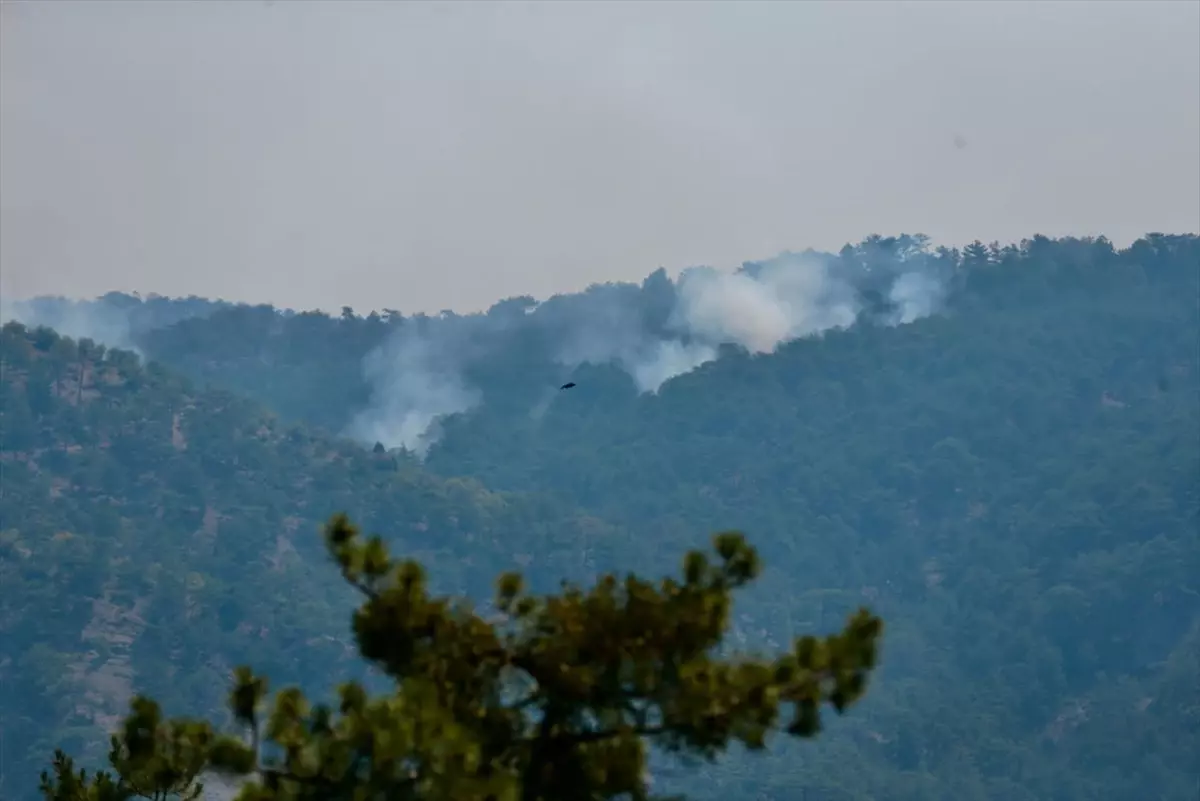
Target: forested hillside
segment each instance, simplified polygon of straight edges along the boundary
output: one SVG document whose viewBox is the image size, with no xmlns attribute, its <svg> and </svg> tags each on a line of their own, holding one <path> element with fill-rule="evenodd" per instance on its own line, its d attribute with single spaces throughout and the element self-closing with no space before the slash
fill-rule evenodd
<svg viewBox="0 0 1200 801">
<path fill-rule="evenodd" d="M 796 621 L 819 621 L 867 597 L 890 624 L 881 682 L 862 711 L 872 721 L 858 752 L 835 772 L 841 787 L 860 798 L 1187 798 L 1195 795 L 1200 744 L 1200 685 L 1184 677 L 1195 662 L 1200 593 L 1200 238 L 1148 239 L 1121 253 L 1101 242 L 1033 240 L 1022 247 L 973 251 L 958 260 L 959 282 L 942 313 L 895 328 L 868 324 L 791 342 L 770 356 L 734 351 L 664 385 L 657 395 L 641 395 L 622 371 L 597 366 L 574 374 L 579 394 L 556 402 L 536 421 L 482 409 L 447 421 L 426 462 L 441 473 L 474 475 L 495 486 L 545 488 L 646 533 L 697 525 L 743 525 L 761 544 L 769 566 L 755 613 L 775 632 Z"/>
<path fill-rule="evenodd" d="M 611 526 L 565 512 L 556 502 L 491 493 L 470 480 L 436 480 L 398 455 L 373 454 L 347 442 L 323 440 L 263 413 L 253 404 L 221 392 L 199 391 L 155 364 L 143 369 L 134 355 L 9 322 L 0 335 L 0 586 L 0 719 L 4 720 L 2 797 L 28 798 L 56 745 L 96 759 L 134 691 L 152 693 L 174 713 L 199 713 L 221 707 L 231 666 L 245 660 L 286 680 L 328 691 L 330 674 L 363 674 L 345 626 L 355 601 L 328 567 L 317 529 L 334 511 L 346 510 L 388 537 L 399 551 L 435 566 L 434 587 L 488 598 L 499 570 L 520 568 L 555 577 L 583 569 L 574 560 L 576 540 L 614 536 Z"/>
<path fill-rule="evenodd" d="M 1104 240 L 1034 238 L 1019 245 L 930 250 L 921 237 L 870 238 L 837 254 L 788 254 L 723 278 L 700 271 L 549 299 L 513 298 L 479 315 L 321 314 L 229 305 L 139 330 L 134 345 L 159 363 L 221 391 L 192 390 L 158 366 L 145 371 L 48 334 L 5 328 L 4 569 L 22 582 L 18 602 L 4 596 L 6 652 L 70 667 L 10 672 L 6 691 L 30 722 L 65 719 L 60 708 L 81 671 L 79 634 L 97 614 L 89 598 L 121 586 L 127 610 L 145 596 L 178 617 L 191 597 L 209 629 L 187 628 L 200 653 L 256 653 L 255 664 L 309 676 L 309 645 L 288 629 L 341 634 L 347 601 L 310 574 L 309 550 L 279 569 L 270 561 L 291 519 L 312 523 L 339 507 L 411 545 L 437 578 L 473 592 L 509 563 L 536 560 L 543 581 L 615 567 L 657 573 L 709 531 L 742 527 L 766 559 L 767 571 L 741 608 L 737 636 L 750 645 L 779 641 L 786 632 L 830 629 L 864 601 L 888 621 L 880 676 L 866 701 L 817 745 L 791 744 L 753 762 L 735 758 L 699 772 L 658 765 L 663 782 L 698 799 L 760 798 L 778 801 L 1192 800 L 1200 782 L 1194 756 L 1200 749 L 1200 539 L 1200 237 L 1151 235 L 1120 251 Z M 252 579 L 255 597 L 302 596 L 318 613 L 242 600 L 221 625 L 218 602 L 195 594 Z M 202 659 L 195 650 L 150 640 L 153 659 Z M 316 438 L 294 422 L 354 436 L 362 447 Z M 223 390 L 264 403 L 281 415 L 268 421 Z M 169 699 L 172 688 L 148 678 L 137 686 Z M 58 636 L 33 650 L 39 626 Z M 206 525 L 217 527 L 215 545 L 201 545 Z M 136 608 L 148 631 L 161 616 Z"/>
</svg>

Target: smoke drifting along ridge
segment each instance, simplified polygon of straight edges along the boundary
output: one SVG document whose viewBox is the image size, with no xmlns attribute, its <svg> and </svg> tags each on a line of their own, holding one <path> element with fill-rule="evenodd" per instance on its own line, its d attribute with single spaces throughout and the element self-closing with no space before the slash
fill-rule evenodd
<svg viewBox="0 0 1200 801">
<path fill-rule="evenodd" d="M 144 298 L 136 293 L 111 292 L 103 296 L 89 300 L 79 300 L 53 296 L 41 296 L 23 300 L 0 299 L 0 324 L 13 320 L 30 327 L 44 326 L 73 339 L 89 339 L 108 348 L 130 351 L 143 358 L 146 354 L 140 338 L 187 318 L 207 316 L 216 310 L 232 306 L 229 302 L 194 297 L 172 298 L 152 294 Z"/>
<path fill-rule="evenodd" d="M 835 255 L 810 251 L 747 264 L 734 273 L 703 267 L 685 269 L 674 282 L 660 269 L 640 284 L 597 284 L 580 293 L 554 296 L 540 303 L 530 297 L 504 299 L 482 314 L 424 316 L 393 320 L 394 330 L 362 359 L 362 374 L 370 392 L 368 406 L 348 414 L 344 434 L 369 446 L 402 447 L 422 457 L 438 437 L 440 419 L 487 404 L 489 365 L 503 352 L 505 365 L 518 353 L 523 374 L 496 379 L 508 386 L 497 398 L 511 407 L 514 392 L 521 395 L 531 421 L 538 421 L 558 402 L 558 386 L 582 365 L 615 365 L 627 373 L 640 393 L 657 393 L 667 381 L 717 359 L 722 347 L 735 346 L 755 354 L 771 353 L 787 342 L 864 322 L 886 325 L 906 324 L 937 312 L 945 301 L 958 254 L 953 251 L 931 251 L 923 236 L 872 237 Z M 195 298 L 175 299 L 111 293 L 93 301 L 44 298 L 0 304 L 0 316 L 141 353 L 138 344 L 151 345 L 154 331 L 188 317 L 203 316 L 232 304 Z M 289 312 L 276 309 L 280 325 Z"/>
<path fill-rule="evenodd" d="M 89 339 L 110 348 L 132 351 L 140 357 L 144 355 L 134 342 L 129 315 L 125 310 L 110 305 L 87 302 L 77 302 L 56 298 L 35 298 L 30 300 L 0 301 L 0 324 L 13 320 L 30 327 L 49 327 L 62 335 L 76 340 Z"/>
<path fill-rule="evenodd" d="M 358 415 L 347 433 L 365 442 L 404 447 L 423 455 L 436 440 L 438 418 L 468 410 L 482 402 L 482 392 L 470 386 L 466 376 L 472 361 L 450 342 L 454 328 L 471 320 L 487 342 L 474 358 L 486 358 L 487 348 L 504 347 L 504 333 L 519 325 L 532 326 L 553 346 L 546 356 L 564 368 L 564 376 L 583 364 L 616 364 L 631 377 L 640 393 L 655 393 L 669 380 L 716 359 L 722 346 L 734 345 L 756 354 L 771 353 L 787 342 L 850 326 L 868 316 L 877 324 L 902 325 L 937 312 L 946 297 L 949 273 L 939 256 L 929 253 L 922 237 L 894 239 L 874 238 L 839 256 L 818 253 L 788 254 L 729 273 L 705 267 L 686 269 L 674 283 L 660 273 L 651 276 L 640 288 L 630 284 L 597 285 L 580 294 L 556 296 L 538 304 L 527 298 L 498 303 L 488 314 L 430 320 L 425 336 L 417 340 L 409 330 L 401 330 L 364 360 L 364 374 L 373 389 L 371 405 Z M 529 418 L 540 421 L 556 399 L 556 388 L 546 386 L 530 404 Z M 872 291 L 887 302 L 872 310 L 866 294 Z"/>
</svg>

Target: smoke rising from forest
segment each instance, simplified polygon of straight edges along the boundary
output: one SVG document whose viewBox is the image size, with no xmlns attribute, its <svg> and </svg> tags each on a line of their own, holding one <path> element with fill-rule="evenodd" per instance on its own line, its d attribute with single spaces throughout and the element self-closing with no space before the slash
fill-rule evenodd
<svg viewBox="0 0 1200 801">
<path fill-rule="evenodd" d="M 152 293 L 143 299 L 140 295 L 111 292 L 93 300 L 81 300 L 55 296 L 40 296 L 27 299 L 0 298 L 0 324 L 13 320 L 31 327 L 44 326 L 73 339 L 89 339 L 104 346 L 132 352 L 145 358 L 144 337 L 154 331 L 188 318 L 206 316 L 217 310 L 235 305 L 224 301 L 193 297 L 172 299 Z"/>
<path fill-rule="evenodd" d="M 58 333 L 76 340 L 89 339 L 111 348 L 117 348 L 143 355 L 133 339 L 129 314 L 121 309 L 110 305 L 83 301 L 73 301 L 57 298 L 34 298 L 27 300 L 14 300 L 0 299 L 0 324 L 14 320 L 33 327 L 42 326 L 54 329 Z"/>
<path fill-rule="evenodd" d="M 907 324 L 938 311 L 947 294 L 948 270 L 926 249 L 924 237 L 902 237 L 894 240 L 869 239 L 849 258 L 817 253 L 787 254 L 731 273 L 703 267 L 687 269 L 674 282 L 652 275 L 640 288 L 631 284 L 597 285 L 579 294 L 556 296 L 539 305 L 531 300 L 520 301 L 520 314 L 495 314 L 433 319 L 421 335 L 404 328 L 364 359 L 364 375 L 372 387 L 372 402 L 356 416 L 347 433 L 363 440 L 424 453 L 437 438 L 436 423 L 442 417 L 466 411 L 483 402 L 483 394 L 466 378 L 473 358 L 486 358 L 490 347 L 499 347 L 515 326 L 531 326 L 544 334 L 543 341 L 553 344 L 547 356 L 564 368 L 562 379 L 582 365 L 616 364 L 628 374 L 640 393 L 655 393 L 669 380 L 716 359 L 722 346 L 736 346 L 755 354 L 770 353 L 790 341 L 853 325 L 868 309 L 867 291 L 873 290 L 887 301 L 871 315 L 876 323 Z M 555 401 L 558 391 L 548 384 L 530 404 L 529 417 L 539 421 Z M 477 345 L 472 357 L 462 353 L 462 326 L 470 319 Z"/>
<path fill-rule="evenodd" d="M 597 284 L 580 293 L 557 295 L 540 302 L 530 297 L 503 299 L 485 313 L 424 315 L 392 319 L 361 355 L 361 376 L 368 399 L 363 408 L 346 410 L 344 434 L 369 446 L 377 442 L 423 455 L 437 439 L 441 420 L 488 405 L 487 382 L 504 381 L 525 397 L 528 416 L 536 424 L 559 400 L 558 386 L 584 365 L 615 365 L 627 374 L 638 393 L 656 393 L 670 380 L 717 359 L 723 347 L 733 346 L 754 354 L 767 354 L 790 342 L 859 323 L 902 325 L 938 312 L 947 297 L 954 253 L 929 250 L 926 238 L 919 236 L 873 237 L 836 255 L 816 252 L 788 253 L 729 272 L 703 267 L 687 268 L 673 281 L 660 269 L 641 283 Z M 111 293 L 94 301 L 43 298 L 3 303 L 0 316 L 33 325 L 47 325 L 65 335 L 142 353 L 153 351 L 155 331 L 189 317 L 205 316 L 233 304 L 196 298 L 182 300 Z M 481 379 L 491 365 L 511 365 L 515 354 L 524 373 Z M 291 311 L 260 309 L 277 320 L 268 330 L 279 336 Z M 246 349 L 260 358 L 263 342 L 245 342 Z M 588 393 L 586 382 L 575 393 Z"/>
<path fill-rule="evenodd" d="M 403 447 L 422 456 L 436 437 L 436 423 L 443 416 L 467 411 L 481 401 L 481 392 L 466 385 L 450 343 L 403 329 L 367 355 L 363 362 L 364 376 L 372 388 L 371 404 L 355 416 L 345 432 L 350 436 L 366 443 L 380 442 L 387 447 Z"/>
<path fill-rule="evenodd" d="M 743 272 L 731 274 L 705 269 L 689 271 L 680 278 L 677 314 L 682 328 L 690 334 L 716 343 L 738 345 L 753 353 L 771 353 L 782 343 L 804 336 L 853 324 L 860 309 L 854 289 L 849 283 L 831 276 L 827 265 L 818 259 L 801 257 L 770 262 L 755 277 Z"/>
</svg>

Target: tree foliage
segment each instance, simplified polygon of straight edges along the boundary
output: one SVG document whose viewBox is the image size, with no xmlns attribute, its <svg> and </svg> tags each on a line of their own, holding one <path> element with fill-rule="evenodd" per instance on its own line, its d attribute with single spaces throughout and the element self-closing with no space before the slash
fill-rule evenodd
<svg viewBox="0 0 1200 801">
<path fill-rule="evenodd" d="M 158 705 L 152 700 L 138 696 L 131 701 L 131 711 L 118 734 L 112 736 L 108 760 L 112 770 L 99 772 L 89 778 L 86 769 L 75 770 L 73 758 L 56 748 L 51 772 L 42 772 L 40 788 L 46 801 L 123 801 L 134 798 L 145 798 L 154 801 L 196 801 L 202 798 L 203 784 L 196 779 L 205 766 L 213 743 L 212 727 L 204 723 L 189 721 L 164 721 Z"/>
<path fill-rule="evenodd" d="M 195 799 L 200 796 L 199 774 L 206 768 L 247 778 L 240 801 L 328 801 L 376 798 L 416 801 L 593 801 L 649 798 L 645 742 L 652 739 L 677 752 L 713 759 L 735 740 L 760 751 L 777 728 L 795 737 L 813 737 L 820 729 L 819 708 L 828 701 L 840 714 L 862 696 L 875 661 L 883 623 L 862 608 L 837 635 L 798 638 L 790 651 L 774 658 L 728 657 L 716 654 L 731 618 L 732 594 L 759 574 L 758 554 L 737 531 L 713 537 L 713 554 L 688 552 L 680 578 L 651 582 L 632 576 L 605 575 L 589 591 L 566 583 L 559 594 L 541 596 L 525 593 L 520 573 L 506 572 L 497 580 L 497 618 L 489 620 L 460 599 L 430 595 L 422 566 L 412 560 L 395 561 L 378 535 L 365 540 L 345 515 L 338 515 L 327 526 L 326 542 L 345 579 L 365 597 L 352 622 L 360 654 L 394 681 L 393 691 L 372 697 L 358 681 L 340 685 L 338 707 L 311 703 L 296 686 L 278 692 L 269 714 L 263 711 L 269 680 L 240 667 L 228 703 L 234 719 L 250 736 L 214 735 L 215 726 L 191 720 L 163 721 L 153 700 L 137 698 L 109 757 L 114 773 L 75 774 L 72 760 L 59 752 L 41 787 L 47 801 L 114 801 L 130 797 Z"/>
</svg>

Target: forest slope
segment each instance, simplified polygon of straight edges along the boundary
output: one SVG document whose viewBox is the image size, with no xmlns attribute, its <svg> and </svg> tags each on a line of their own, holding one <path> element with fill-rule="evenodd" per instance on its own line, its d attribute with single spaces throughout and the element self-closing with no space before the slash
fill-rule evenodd
<svg viewBox="0 0 1200 801">
<path fill-rule="evenodd" d="M 880 680 L 855 716 L 834 726 L 816 750 L 781 749 L 758 763 L 734 762 L 683 786 L 697 796 L 795 799 L 1020 799 L 1193 799 L 1198 778 L 1193 756 L 1200 748 L 1200 689 L 1193 680 L 1200 653 L 1200 373 L 1200 237 L 1152 235 L 1121 251 L 1104 241 L 1034 238 L 1018 246 L 915 253 L 911 241 L 874 239 L 827 258 L 836 270 L 870 279 L 856 284 L 862 312 L 854 325 L 787 341 L 759 356 L 737 346 L 647 393 L 622 358 L 564 356 L 559 345 L 588 328 L 594 345 L 597 320 L 630 321 L 656 336 L 665 331 L 684 291 L 657 272 L 640 287 L 618 285 L 537 304 L 520 298 L 498 304 L 484 316 L 294 315 L 263 307 L 226 307 L 146 333 L 139 346 L 192 376 L 261 399 L 287 416 L 342 431 L 367 404 L 383 415 L 408 416 L 414 399 L 472 399 L 436 423 L 424 466 L 447 476 L 471 476 L 499 489 L 548 493 L 618 524 L 634 536 L 579 539 L 579 558 L 559 572 L 594 566 L 657 571 L 713 528 L 743 527 L 767 559 L 767 573 L 752 593 L 738 634 L 751 644 L 777 640 L 785 630 L 827 629 L 865 599 L 889 621 Z M 942 282 L 945 303 L 923 318 L 898 326 L 871 280 L 907 257 Z M 410 347 L 414 330 L 424 352 L 466 365 L 423 395 L 393 378 L 429 372 Z M 395 358 L 401 369 L 381 383 L 371 352 Z M 552 391 L 567 376 L 579 385 L 565 394 Z M 378 403 L 390 390 L 406 403 Z M 780 265 L 747 265 L 747 275 Z"/>
<path fill-rule="evenodd" d="M 864 324 L 789 343 L 767 356 L 735 350 L 645 395 L 615 366 L 584 366 L 571 375 L 579 387 L 533 421 L 483 406 L 446 422 L 425 463 L 444 474 L 470 474 L 498 487 L 549 490 L 635 530 L 685 532 L 696 523 L 745 526 L 768 560 L 753 613 L 766 631 L 778 632 L 802 620 L 823 624 L 866 597 L 890 623 L 880 682 L 862 709 L 861 750 L 831 771 L 854 798 L 1183 799 L 1194 797 L 1200 776 L 1200 686 L 1181 677 L 1200 655 L 1195 639 L 1200 620 L 1200 274 L 1200 238 L 1151 238 L 1120 252 L 1103 242 L 1034 240 L 1021 247 L 977 251 L 958 262 L 959 280 L 943 313 L 895 327 Z"/>
<path fill-rule="evenodd" d="M 370 453 L 350 443 L 317 438 L 225 393 L 199 391 L 155 364 L 142 368 L 133 354 L 9 323 L 0 335 L 0 586 L 0 719 L 4 720 L 3 798 L 26 798 L 56 745 L 96 757 L 134 691 L 153 693 L 176 715 L 218 709 L 233 665 L 246 660 L 278 678 L 327 692 L 331 675 L 363 673 L 345 629 L 354 602 L 324 555 L 317 528 L 334 511 L 345 510 L 388 537 L 396 549 L 430 565 L 435 587 L 489 598 L 496 573 L 516 568 L 556 577 L 579 570 L 574 543 L 581 537 L 612 537 L 612 528 L 540 499 L 490 493 L 472 481 L 437 479 L 393 455 Z"/>
</svg>

